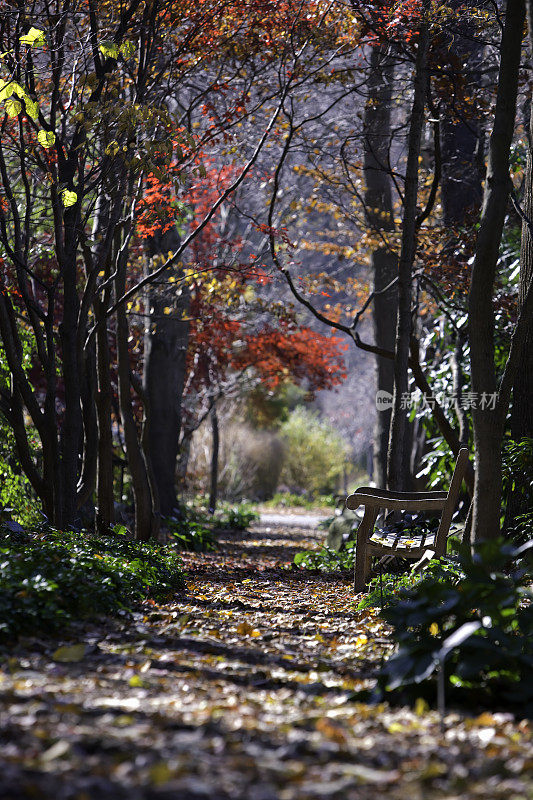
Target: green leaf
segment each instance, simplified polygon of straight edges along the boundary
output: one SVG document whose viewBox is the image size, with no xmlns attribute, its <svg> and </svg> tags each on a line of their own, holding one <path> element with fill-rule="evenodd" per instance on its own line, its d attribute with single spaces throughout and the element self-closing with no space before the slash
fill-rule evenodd
<svg viewBox="0 0 533 800">
<path fill-rule="evenodd" d="M 53 146 L 55 142 L 56 138 L 55 134 L 53 132 L 49 131 L 40 130 L 37 135 L 37 140 L 41 146 L 47 149 Z"/>
<path fill-rule="evenodd" d="M 120 52 L 125 59 L 129 59 L 135 54 L 136 47 L 135 43 L 131 41 L 125 41 L 120 47 Z"/>
<path fill-rule="evenodd" d="M 45 39 L 44 31 L 36 28 L 32 26 L 29 31 L 25 34 L 20 37 L 20 42 L 23 46 L 25 45 L 30 47 L 35 46 L 41 47 L 45 45 L 46 42 Z"/>
<path fill-rule="evenodd" d="M 22 105 L 20 101 L 16 100 L 9 96 L 5 103 L 5 109 L 7 114 L 9 118 L 14 118 L 20 113 L 22 109 Z"/>
<path fill-rule="evenodd" d="M 107 58 L 111 58 L 118 59 L 119 53 L 119 49 L 117 45 L 113 41 L 109 40 L 107 41 L 103 41 L 99 47 L 100 52 Z"/>
<path fill-rule="evenodd" d="M 76 192 L 66 189 L 62 193 L 62 197 L 63 207 L 67 208 L 73 205 L 77 202 L 78 197 Z"/>
</svg>

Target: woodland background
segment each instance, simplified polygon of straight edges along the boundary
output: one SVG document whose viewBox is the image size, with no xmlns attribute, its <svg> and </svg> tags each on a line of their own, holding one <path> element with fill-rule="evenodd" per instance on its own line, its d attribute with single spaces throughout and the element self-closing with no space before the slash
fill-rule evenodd
<svg viewBox="0 0 533 800">
<path fill-rule="evenodd" d="M 2 273 L 0 304 L 3 499 L 21 519 L 37 507 L 56 528 L 94 524 L 100 533 L 112 528 L 123 503 L 133 508 L 136 539 L 157 538 L 161 520 L 177 515 L 184 492 L 210 488 L 214 508 L 219 484 L 227 496 L 271 497 L 279 484 L 299 493 L 345 490 L 355 468 L 371 473 L 377 484 L 402 489 L 444 480 L 461 442 L 475 453 L 466 484 L 473 499 L 472 539 L 494 538 L 531 510 L 532 365 L 530 56 L 524 3 L 345 2 L 189 2 L 62 3 L 3 4 L 1 26 L 0 232 Z M 310 477 L 297 476 L 303 435 L 314 436 L 325 459 Z M 394 395 L 390 412 L 375 412 L 377 390 Z"/>
</svg>

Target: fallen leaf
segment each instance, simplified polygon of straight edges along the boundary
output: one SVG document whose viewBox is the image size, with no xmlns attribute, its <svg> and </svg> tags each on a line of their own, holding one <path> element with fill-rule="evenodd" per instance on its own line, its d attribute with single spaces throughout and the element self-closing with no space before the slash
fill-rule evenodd
<svg viewBox="0 0 533 800">
<path fill-rule="evenodd" d="M 86 644 L 79 644 L 62 646 L 55 650 L 52 657 L 55 661 L 63 663 L 72 663 L 81 661 L 84 658 L 86 650 Z"/>
</svg>

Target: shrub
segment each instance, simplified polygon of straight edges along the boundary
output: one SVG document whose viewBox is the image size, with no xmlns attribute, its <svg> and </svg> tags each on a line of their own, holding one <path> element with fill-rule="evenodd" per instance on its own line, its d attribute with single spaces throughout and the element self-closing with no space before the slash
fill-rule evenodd
<svg viewBox="0 0 533 800">
<path fill-rule="evenodd" d="M 126 609 L 149 596 L 159 600 L 171 597 L 184 586 L 179 557 L 169 549 L 155 544 L 134 542 L 123 536 L 96 537 L 81 533 L 63 533 L 50 529 L 38 534 L 21 533 L 15 534 L 0 528 L 0 640 L 14 639 L 18 634 L 58 630 L 69 620 L 116 613 L 119 609 Z"/>
<path fill-rule="evenodd" d="M 318 415 L 299 406 L 290 415 L 288 419 L 280 428 L 280 434 L 286 445 L 286 453 L 280 480 L 292 489 L 298 488 L 311 494 L 329 494 L 335 491 L 348 456 L 347 446 L 338 432 L 325 421 L 320 420 Z"/>
<path fill-rule="evenodd" d="M 455 563 L 433 562 L 420 582 L 383 611 L 383 616 L 393 627 L 393 638 L 399 643 L 399 650 L 385 665 L 380 680 L 381 688 L 391 690 L 402 688 L 414 698 L 422 693 L 418 684 L 425 684 L 438 667 L 437 654 L 448 637 L 468 622 L 480 622 L 480 627 L 473 635 L 450 652 L 446 664 L 448 679 L 465 702 L 489 701 L 520 704 L 522 709 L 533 710 L 533 684 L 526 679 L 533 669 L 533 596 L 530 590 L 533 568 L 531 543 L 518 549 L 502 541 L 478 543 L 473 556 L 468 548 L 459 545 Z"/>
</svg>

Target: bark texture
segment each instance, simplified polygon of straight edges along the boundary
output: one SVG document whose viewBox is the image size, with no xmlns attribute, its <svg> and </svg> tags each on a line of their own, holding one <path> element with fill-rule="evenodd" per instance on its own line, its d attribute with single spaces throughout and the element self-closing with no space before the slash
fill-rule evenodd
<svg viewBox="0 0 533 800">
<path fill-rule="evenodd" d="M 391 139 L 391 111 L 394 76 L 394 63 L 384 46 L 374 46 L 370 55 L 370 68 L 368 84 L 368 97 L 365 108 L 364 121 L 364 146 L 365 206 L 366 223 L 383 242 L 374 248 L 371 255 L 373 290 L 378 293 L 391 283 L 398 274 L 398 260 L 396 255 L 387 245 L 385 233 L 394 229 L 393 203 L 388 165 Z M 395 342 L 397 309 L 397 287 L 393 286 L 386 292 L 375 296 L 373 306 L 373 323 L 375 344 L 380 348 L 393 351 Z M 379 486 L 385 486 L 387 482 L 387 455 L 392 409 L 377 412 L 374 433 L 374 478 Z M 391 360 L 377 355 L 376 360 L 376 389 L 386 391 L 392 395 L 394 386 L 394 365 Z"/>
<path fill-rule="evenodd" d="M 427 22 L 423 21 L 419 34 L 414 77 L 414 95 L 408 137 L 408 151 L 406 167 L 401 251 L 398 274 L 398 311 L 394 368 L 394 393 L 388 452 L 388 488 L 395 490 L 403 490 L 408 486 L 410 477 L 406 468 L 407 459 L 406 455 L 409 442 L 407 410 L 402 407 L 402 397 L 408 390 L 408 373 L 409 353 L 412 330 L 412 271 L 415 257 L 416 243 L 416 224 L 418 189 L 418 170 L 421 139 L 424 122 L 425 96 L 427 81 L 427 58 L 429 35 Z M 423 10 L 428 8 L 426 2 Z"/>
<path fill-rule="evenodd" d="M 189 336 L 188 312 L 189 308 L 189 293 L 186 287 L 180 284 L 179 279 L 168 288 L 163 285 L 150 286 L 148 293 L 148 304 L 151 310 L 150 318 L 145 337 L 145 357 L 143 386 L 149 411 L 146 417 L 148 453 L 159 497 L 160 509 L 163 516 L 171 515 L 177 507 L 176 474 L 182 418 L 182 400 L 186 371 L 186 359 Z M 174 230 L 151 241 L 151 255 L 177 250 L 180 242 L 178 233 Z M 167 306 L 173 310 L 171 314 L 164 313 Z M 179 287 L 180 294 L 176 294 L 175 286 Z"/>
<path fill-rule="evenodd" d="M 501 42 L 498 87 L 493 131 L 491 135 L 480 226 L 476 247 L 469 298 L 469 326 L 472 387 L 478 398 L 486 397 L 498 391 L 495 363 L 493 293 L 499 250 L 510 190 L 509 156 L 514 130 L 518 81 L 525 14 L 524 0 L 509 0 L 506 7 L 505 24 Z M 506 408 L 501 395 L 495 411 L 478 406 L 473 412 L 475 459 L 475 480 L 472 533 L 474 541 L 498 537 L 500 530 L 501 480 L 501 447 Z"/>
</svg>

